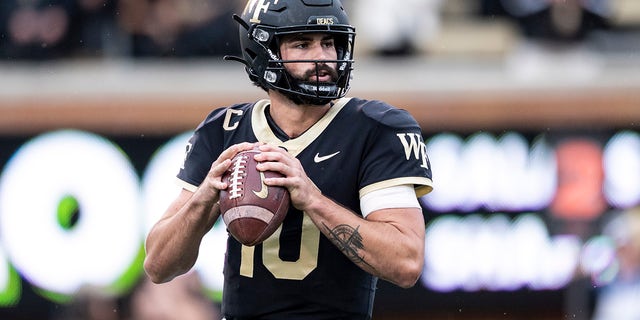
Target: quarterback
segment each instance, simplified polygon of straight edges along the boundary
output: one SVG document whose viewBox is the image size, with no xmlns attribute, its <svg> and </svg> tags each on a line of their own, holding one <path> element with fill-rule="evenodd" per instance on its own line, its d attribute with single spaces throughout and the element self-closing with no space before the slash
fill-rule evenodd
<svg viewBox="0 0 640 320">
<path fill-rule="evenodd" d="M 264 179 L 265 185 L 286 187 L 290 195 L 291 206 L 280 228 L 263 243 L 251 247 L 243 246 L 232 237 L 228 236 L 225 260 L 222 311 L 226 319 L 371 319 L 376 286 L 379 278 L 405 288 L 413 286 L 422 272 L 424 261 L 425 221 L 417 198 L 432 191 L 431 169 L 420 127 L 410 114 L 387 103 L 346 96 L 352 74 L 355 32 L 339 0 L 250 0 L 241 16 L 234 16 L 239 25 L 242 57 L 228 57 L 242 63 L 251 81 L 266 92 L 265 100 L 242 103 L 213 110 L 196 129 L 188 145 L 184 163 L 177 176 L 184 188 L 147 236 L 144 268 L 153 282 L 163 283 L 190 270 L 196 261 L 201 240 L 220 216 L 219 192 L 229 186 L 220 178 L 230 165 L 230 159 L 239 152 L 255 148 L 262 151 L 254 157 L 259 171 L 278 171 L 284 176 Z"/>
</svg>

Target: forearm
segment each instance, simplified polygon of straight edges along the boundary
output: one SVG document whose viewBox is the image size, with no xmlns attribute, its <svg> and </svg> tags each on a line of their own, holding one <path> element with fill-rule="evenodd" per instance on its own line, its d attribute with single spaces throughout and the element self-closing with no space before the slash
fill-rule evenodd
<svg viewBox="0 0 640 320">
<path fill-rule="evenodd" d="M 424 222 L 420 209 L 415 208 L 391 209 L 382 210 L 375 214 L 375 220 L 364 219 L 351 211 L 337 204 L 324 196 L 319 196 L 305 212 L 309 215 L 324 235 L 328 237 L 341 251 L 363 270 L 402 287 L 410 287 L 414 285 L 422 271 L 424 260 Z"/>
<path fill-rule="evenodd" d="M 199 248 L 202 238 L 212 227 L 219 215 L 218 205 L 210 199 L 201 196 L 197 191 L 188 201 L 181 206 L 177 205 L 169 207 L 175 214 L 170 213 L 153 227 L 146 240 L 146 247 L 147 255 L 144 263 L 144 267 L 151 280 L 157 283 L 166 282 L 181 274 L 186 272 L 193 267 L 198 256 Z"/>
<path fill-rule="evenodd" d="M 197 259 L 202 238 L 213 226 L 220 214 L 218 203 L 220 191 L 227 188 L 227 184 L 222 181 L 222 176 L 231 164 L 231 158 L 239 152 L 255 147 L 255 143 L 239 143 L 225 149 L 211 165 L 209 172 L 196 191 L 192 192 L 183 189 L 167 210 L 161 219 L 152 229 L 147 237 L 145 245 L 147 255 L 144 264 L 145 270 L 153 282 L 159 283 L 168 281 L 192 268 Z"/>
</svg>

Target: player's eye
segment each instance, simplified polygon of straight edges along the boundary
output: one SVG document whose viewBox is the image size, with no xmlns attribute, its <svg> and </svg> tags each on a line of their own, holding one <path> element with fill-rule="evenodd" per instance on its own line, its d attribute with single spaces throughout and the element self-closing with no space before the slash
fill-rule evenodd
<svg viewBox="0 0 640 320">
<path fill-rule="evenodd" d="M 286 45 L 290 48 L 303 49 L 308 47 L 308 43 L 305 41 L 293 41 Z"/>
</svg>

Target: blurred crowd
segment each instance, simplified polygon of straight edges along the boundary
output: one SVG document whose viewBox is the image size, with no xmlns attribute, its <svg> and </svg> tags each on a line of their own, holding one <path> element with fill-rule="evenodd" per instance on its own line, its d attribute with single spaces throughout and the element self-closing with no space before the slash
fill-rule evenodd
<svg viewBox="0 0 640 320">
<path fill-rule="evenodd" d="M 237 29 L 231 17 L 231 13 L 239 11 L 238 6 L 241 1 L 231 0 L 223 1 L 215 0 L 2 0 L 0 4 L 0 57 L 7 59 L 22 59 L 31 60 L 82 57 L 182 57 L 215 56 L 229 53 L 237 49 L 237 32 L 229 32 Z"/>
<path fill-rule="evenodd" d="M 2 0 L 0 4 L 0 60 L 33 60 L 88 57 L 207 57 L 238 53 L 237 26 L 231 16 L 242 11 L 246 0 Z M 418 0 L 342 0 L 357 28 L 359 45 L 372 55 L 401 56 L 428 53 L 437 39 L 448 13 L 456 12 L 459 20 L 507 21 L 520 37 L 556 41 L 579 41 L 587 36 L 590 31 L 608 28 L 608 19 L 612 13 L 611 3 L 619 0 Z"/>
</svg>

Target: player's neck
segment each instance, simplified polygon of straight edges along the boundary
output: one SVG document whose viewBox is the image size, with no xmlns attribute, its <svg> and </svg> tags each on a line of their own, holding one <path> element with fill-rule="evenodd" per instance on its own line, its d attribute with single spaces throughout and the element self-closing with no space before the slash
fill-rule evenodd
<svg viewBox="0 0 640 320">
<path fill-rule="evenodd" d="M 279 128 L 283 130 L 290 138 L 295 138 L 301 135 L 325 115 L 331 106 L 328 104 L 325 106 L 303 105 L 297 105 L 283 95 L 278 93 L 270 95 L 271 104 L 269 112 L 272 118 Z"/>
</svg>

